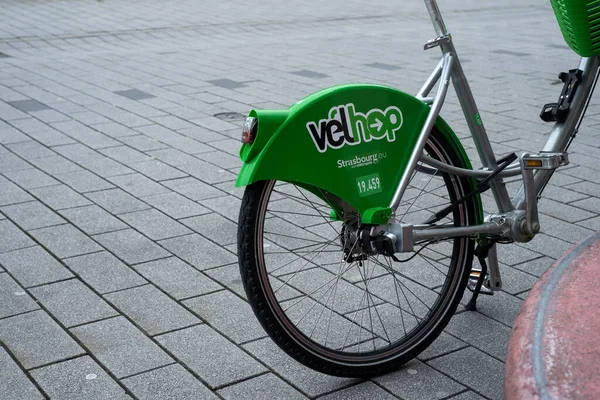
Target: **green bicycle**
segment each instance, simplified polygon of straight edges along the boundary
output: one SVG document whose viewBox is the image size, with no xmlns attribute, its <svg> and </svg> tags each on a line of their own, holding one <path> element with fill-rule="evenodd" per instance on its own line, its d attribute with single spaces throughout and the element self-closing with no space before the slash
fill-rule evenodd
<svg viewBox="0 0 600 400">
<path fill-rule="evenodd" d="M 474 309 L 479 292 L 491 294 L 502 287 L 496 251 L 497 244 L 530 241 L 540 229 L 537 201 L 556 168 L 568 164 L 567 150 L 578 129 L 597 80 L 600 63 L 600 17 L 595 2 L 583 0 L 550 0 L 568 45 L 582 57 L 578 68 L 559 75 L 564 84 L 558 103 L 544 105 L 541 118 L 555 123 L 545 146 L 538 152 L 496 158 L 452 42 L 435 0 L 425 0 L 437 37 L 426 44 L 425 49 L 440 47 L 443 56 L 416 96 L 378 85 L 351 84 L 327 88 L 307 97 L 285 110 L 253 110 L 244 123 L 240 156 L 244 163 L 236 184 L 246 187 L 239 218 L 238 249 L 241 274 L 249 302 L 266 332 L 288 354 L 309 367 L 328 374 L 353 377 L 374 376 L 397 368 L 422 352 L 440 334 L 455 311 L 467 285 L 474 293 L 466 308 Z M 439 114 L 451 81 L 454 87 L 484 168 L 474 171 L 459 139 Z M 484 216 L 480 194 L 489 188 L 500 211 Z M 515 198 L 510 198 L 502 179 L 521 175 L 523 185 Z M 472 268 L 474 256 L 479 260 L 481 268 Z"/>
</svg>

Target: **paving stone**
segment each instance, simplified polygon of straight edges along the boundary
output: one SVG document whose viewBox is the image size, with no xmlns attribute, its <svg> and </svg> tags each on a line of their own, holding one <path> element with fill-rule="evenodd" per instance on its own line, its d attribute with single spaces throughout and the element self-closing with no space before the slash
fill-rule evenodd
<svg viewBox="0 0 600 400">
<path fill-rule="evenodd" d="M 480 296 L 477 301 L 477 311 L 482 314 L 491 318 L 507 326 L 512 326 L 521 308 L 523 301 L 520 299 L 505 292 L 501 291 L 499 292 L 495 292 L 493 296 Z M 463 297 L 463 301 L 469 301 L 471 293 L 468 291 L 464 291 L 467 292 Z"/>
<path fill-rule="evenodd" d="M 97 191 L 114 188 L 114 186 L 107 181 L 95 175 L 88 171 L 78 171 L 56 175 L 57 179 L 68 185 L 76 191 L 82 193 Z"/>
<path fill-rule="evenodd" d="M 134 228 L 138 230 L 151 239 L 156 240 L 164 239 L 192 233 L 192 231 L 188 229 L 183 225 L 169 217 L 154 209 L 150 209 L 121 215 L 120 218 Z"/>
<path fill-rule="evenodd" d="M 367 381 L 348 388 L 337 391 L 319 398 L 319 399 L 330 400 L 334 400 L 369 399 L 377 400 L 396 399 L 398 398 L 372 382 Z"/>
<path fill-rule="evenodd" d="M 446 331 L 484 352 L 501 360 L 505 360 L 507 346 L 511 333 L 511 328 L 490 319 L 483 315 L 476 312 L 464 312 L 452 317 L 446 329 Z"/>
<path fill-rule="evenodd" d="M 600 213 L 600 198 L 596 197 L 589 197 L 589 198 L 576 201 L 570 204 L 572 205 L 579 208 L 589 211 L 593 213 L 598 214 Z"/>
<path fill-rule="evenodd" d="M 99 207 L 95 205 L 81 207 L 62 210 L 59 212 L 63 217 L 67 218 L 69 221 L 89 235 L 114 231 L 127 228 L 127 225 Z"/>
<path fill-rule="evenodd" d="M 125 379 L 122 381 L 139 399 L 157 400 L 161 400 L 169 398 L 174 399 L 219 399 L 211 391 L 196 378 L 179 364 L 174 364 Z"/>
<path fill-rule="evenodd" d="M 55 151 L 68 159 L 73 161 L 79 164 L 83 162 L 88 162 L 93 159 L 101 158 L 104 156 L 95 150 L 88 147 L 80 143 L 75 143 L 73 144 L 64 145 L 60 146 L 56 146 L 53 148 Z"/>
<path fill-rule="evenodd" d="M 527 274 L 516 268 L 506 266 L 500 263 L 500 273 L 502 280 L 502 290 L 510 294 L 514 294 L 519 293 L 525 290 L 530 290 L 537 280 L 537 277 L 531 274 Z"/>
<path fill-rule="evenodd" d="M 539 277 L 553 264 L 555 260 L 551 258 L 547 257 L 542 257 L 537 259 L 528 261 L 521 264 L 514 265 L 514 268 L 518 269 L 532 275 Z"/>
<path fill-rule="evenodd" d="M 233 254 L 196 234 L 195 234 L 164 240 L 159 243 L 168 250 L 191 264 L 193 266 L 201 270 L 233 263 L 238 260 Z"/>
<path fill-rule="evenodd" d="M 115 91 L 114 93 L 125 97 L 134 100 L 139 100 L 151 98 L 155 97 L 155 96 L 145 92 L 135 89 L 129 89 L 127 90 Z"/>
<path fill-rule="evenodd" d="M 226 400 L 248 399 L 268 399 L 278 400 L 299 399 L 306 399 L 308 398 L 271 372 L 227 387 L 217 392 Z M 358 399 L 380 399 L 395 398 L 388 393 L 388 397 L 377 397 L 376 393 L 379 388 L 375 389 L 370 387 L 363 390 L 359 389 L 357 395 L 363 395 L 353 398 Z M 358 387 L 354 386 L 345 392 L 341 391 L 342 396 L 338 399 L 350 399 L 354 392 L 350 390 Z M 368 385 L 376 386 L 370 382 L 367 382 Z"/>
<path fill-rule="evenodd" d="M 47 205 L 56 210 L 83 206 L 91 204 L 91 202 L 65 185 L 58 185 L 56 186 L 50 186 L 42 188 L 29 190 L 31 193 Z"/>
<path fill-rule="evenodd" d="M 229 169 L 238 168 L 242 166 L 242 162 L 237 154 L 238 154 L 240 145 L 238 141 L 231 140 L 227 140 L 226 143 L 233 143 L 235 147 L 235 151 L 233 154 L 227 153 L 223 151 L 216 151 L 204 153 L 199 157 L 203 160 L 211 163 L 223 169 Z M 210 143 L 217 148 L 222 148 L 217 146 L 222 142 Z"/>
<path fill-rule="evenodd" d="M 223 287 L 218 284 L 179 259 L 174 257 L 169 258 L 136 265 L 135 270 L 147 279 L 152 282 L 177 300 L 187 298 L 221 290 Z"/>
<path fill-rule="evenodd" d="M 181 222 L 198 233 L 211 240 L 222 245 L 237 243 L 237 225 L 229 220 L 217 214 L 212 213 L 181 220 Z"/>
<path fill-rule="evenodd" d="M 566 241 L 549 236 L 543 233 L 538 233 L 535 238 L 531 241 L 527 243 L 521 244 L 519 246 L 539 253 L 539 254 L 548 256 L 554 258 L 559 258 L 565 252 L 572 247 L 572 243 L 566 242 Z"/>
<path fill-rule="evenodd" d="M 578 224 L 592 230 L 596 231 L 596 232 L 600 231 L 600 216 L 598 217 L 592 218 L 584 221 L 580 221 Z"/>
<path fill-rule="evenodd" d="M 41 187 L 55 185 L 60 183 L 54 179 L 43 172 L 39 170 L 35 169 L 23 169 L 23 170 L 8 172 L 4 173 L 5 176 L 20 186 L 25 189 L 31 189 Z"/>
<path fill-rule="evenodd" d="M 238 179 L 236 175 L 222 168 L 201 160 L 195 160 L 191 163 L 179 166 L 178 168 L 203 181 L 210 184 L 214 184 Z"/>
<path fill-rule="evenodd" d="M 119 214 L 142 210 L 150 208 L 149 206 L 120 189 L 110 189 L 86 194 L 86 197 L 102 207 L 112 214 Z"/>
<path fill-rule="evenodd" d="M 129 264 L 133 264 L 150 261 L 169 256 L 169 253 L 141 234 L 131 229 L 95 235 L 95 239 L 109 250 Z"/>
<path fill-rule="evenodd" d="M 50 125 L 61 132 L 93 149 L 98 149 L 118 145 L 119 143 L 109 137 L 90 128 L 85 125 L 73 120 L 57 122 L 50 124 Z"/>
<path fill-rule="evenodd" d="M 105 295 L 105 298 L 109 301 L 119 310 L 127 316 L 151 336 L 201 323 L 201 321 L 160 291 L 151 285 L 145 285 Z"/>
<path fill-rule="evenodd" d="M 24 230 L 29 230 L 67 223 L 66 221 L 50 209 L 41 203 L 36 201 L 23 203 L 2 207 L 1 210 Z"/>
<path fill-rule="evenodd" d="M 559 202 L 566 203 L 570 203 L 574 201 L 582 199 L 588 197 L 584 194 L 580 193 L 570 188 L 572 187 L 570 186 L 564 188 L 550 184 L 548 184 L 544 190 L 542 199 L 546 197 Z M 579 185 L 578 183 L 574 185 Z"/>
<path fill-rule="evenodd" d="M 168 189 L 144 176 L 136 173 L 136 174 L 125 175 L 109 178 L 110 181 L 136 197 L 146 196 L 168 192 Z"/>
<path fill-rule="evenodd" d="M 29 247 L 35 245 L 35 242 L 26 235 L 17 227 L 13 223 L 8 220 L 0 220 L 0 237 L 2 237 L 2 240 L 0 240 L 0 253 L 7 252 L 13 250 Z"/>
<path fill-rule="evenodd" d="M 429 360 L 428 364 L 447 375 L 465 384 L 477 392 L 491 399 L 503 399 L 504 395 L 503 388 L 504 364 L 497 360 L 471 347 L 430 361 Z M 496 379 L 482 379 L 482 377 L 491 377 L 489 376 L 499 377 Z M 476 375 L 473 371 L 477 371 Z"/>
<path fill-rule="evenodd" d="M 223 140 L 226 136 L 220 135 L 222 134 L 207 129 L 202 127 L 196 126 L 192 126 L 194 127 L 183 129 L 178 129 L 178 133 L 199 141 L 203 143 L 208 143 L 216 141 Z M 238 138 L 239 136 L 239 130 L 237 128 L 235 132 Z"/>
<path fill-rule="evenodd" d="M 177 193 L 171 192 L 172 193 L 167 193 L 144 197 L 143 200 L 147 203 L 160 210 L 171 217 L 177 219 L 204 214 L 211 211 L 197 203 Z"/>
<path fill-rule="evenodd" d="M 539 209 L 540 213 L 546 214 L 568 222 L 575 222 L 590 218 L 596 215 L 592 213 L 563 203 L 561 203 L 549 199 L 545 201 L 540 203 Z"/>
<path fill-rule="evenodd" d="M 205 271 L 206 274 L 241 297 L 247 299 L 246 295 L 241 278 L 238 264 L 232 264 L 217 268 L 213 268 Z"/>
<path fill-rule="evenodd" d="M 485 398 L 479 395 L 472 391 L 467 391 L 455 396 L 454 396 L 449 399 L 454 400 L 484 400 Z"/>
<path fill-rule="evenodd" d="M 69 115 L 74 119 L 86 125 L 95 125 L 105 123 L 109 123 L 110 120 L 100 115 L 90 111 L 84 111 L 82 112 L 70 113 Z"/>
<path fill-rule="evenodd" d="M 236 343 L 241 343 L 260 338 L 266 336 L 265 331 L 254 316 L 251 308 L 248 303 L 238 297 L 230 291 L 224 290 L 190 299 L 183 302 L 189 308 L 225 336 Z"/>
<path fill-rule="evenodd" d="M 62 265 L 40 246 L 33 247 L 22 249 L 0 254 L 0 263 L 25 287 L 29 287 L 48 283 L 69 278 L 73 276 L 71 272 Z"/>
<path fill-rule="evenodd" d="M 29 132 L 28 135 L 43 144 L 47 146 L 57 146 L 76 143 L 73 139 L 48 126 L 44 125 L 44 130 L 32 132 Z"/>
<path fill-rule="evenodd" d="M 26 141 L 7 145 L 7 147 L 16 154 L 26 160 L 33 160 L 37 158 L 48 157 L 56 154 L 51 150 L 37 142 L 32 140 Z"/>
<path fill-rule="evenodd" d="M 74 359 L 65 361 L 34 370 L 30 373 L 36 381 L 51 398 L 70 399 L 74 400 L 79 399 L 131 399 L 131 397 L 95 362 L 88 356 L 85 356 Z"/>
<path fill-rule="evenodd" d="M 45 285 L 31 289 L 30 292 L 61 324 L 68 328 L 117 315 L 118 313 L 112 308 L 100 297 L 93 292 L 77 279 L 71 279 L 66 281 Z"/>
<path fill-rule="evenodd" d="M 0 347 L 0 391 L 4 400 L 29 400 L 44 399 L 44 397 L 38 390 L 10 356 L 3 347 Z"/>
<path fill-rule="evenodd" d="M 73 226 L 68 224 L 38 229 L 30 231 L 33 236 L 50 251 L 60 258 L 66 258 L 89 253 L 101 250 L 101 247 Z"/>
<path fill-rule="evenodd" d="M 193 127 L 194 125 L 190 123 L 185 120 L 172 115 L 164 115 L 166 116 L 161 116 L 150 118 L 155 122 L 170 129 L 177 130 Z"/>
<path fill-rule="evenodd" d="M 258 340 L 242 346 L 248 351 L 257 358 L 269 366 L 269 368 L 311 398 L 323 394 L 335 391 L 362 382 L 358 379 L 340 378 L 326 375 L 308 368 L 297 362 L 286 354 L 269 338 Z"/>
<path fill-rule="evenodd" d="M 589 181 L 582 182 L 576 183 L 566 186 L 565 189 L 572 192 L 583 194 L 589 196 L 600 197 L 600 185 Z M 557 201 L 563 201 L 565 200 L 559 199 Z"/>
<path fill-rule="evenodd" d="M 543 214 L 539 214 L 539 218 L 541 227 L 541 232 L 545 234 L 562 240 L 574 244 L 579 242 L 591 235 L 593 231 L 572 223 L 569 223 Z"/>
<path fill-rule="evenodd" d="M 34 310 L 40 307 L 36 304 L 32 299 L 7 273 L 0 273 L 0 319 Z"/>
<path fill-rule="evenodd" d="M 84 353 L 83 349 L 43 311 L 39 310 L 0 320 L 0 340 L 4 342 L 10 351 L 26 370 L 28 369 L 69 358 Z"/>
<path fill-rule="evenodd" d="M 130 147 L 126 146 L 118 146 L 109 148 L 100 150 L 101 153 L 120 162 L 124 164 L 129 164 L 138 162 L 151 160 L 151 157 L 140 152 Z"/>
<path fill-rule="evenodd" d="M 64 262 L 84 281 L 101 294 L 145 284 L 147 281 L 137 274 L 131 269 L 110 253 L 105 251 L 68 259 Z"/>
<path fill-rule="evenodd" d="M 159 336 L 157 340 L 176 357 L 184 363 L 195 373 L 213 388 L 248 378 L 266 371 L 265 367 L 252 358 L 207 325 L 200 325 Z"/>
<path fill-rule="evenodd" d="M 522 246 L 518 245 L 497 245 L 498 259 L 505 264 L 511 266 L 528 262 L 535 259 L 539 258 L 540 254 Z"/>
<path fill-rule="evenodd" d="M 418 356 L 419 360 L 423 361 L 443 355 L 457 350 L 468 346 L 466 343 L 456 338 L 445 332 L 442 332 L 435 341 L 431 344 L 422 352 Z"/>
<path fill-rule="evenodd" d="M 130 167 L 154 180 L 159 181 L 184 177 L 188 176 L 188 174 L 178 170 L 160 161 L 156 160 L 151 160 L 147 161 L 135 163 L 129 165 Z"/>
<path fill-rule="evenodd" d="M 49 108 L 48 106 L 42 103 L 32 99 L 27 100 L 23 100 L 8 102 L 8 104 L 20 110 L 28 113 L 37 111 L 48 110 Z"/>
<path fill-rule="evenodd" d="M 291 73 L 297 75 L 309 78 L 323 78 L 328 77 L 328 75 L 313 71 L 307 70 L 300 70 L 296 71 L 292 71 Z"/>
<path fill-rule="evenodd" d="M 107 122 L 109 123 L 95 124 L 93 128 L 113 138 L 118 138 L 119 140 L 123 139 L 122 142 L 127 137 L 133 136 L 137 134 L 137 132 L 128 127 L 115 122 Z"/>
<path fill-rule="evenodd" d="M 224 78 L 225 79 L 220 79 L 212 80 L 208 81 L 208 83 L 227 89 L 235 89 L 240 88 L 245 86 L 245 84 L 243 83 Z"/>
<path fill-rule="evenodd" d="M 31 160 L 31 163 L 40 169 L 47 173 L 51 175 L 56 175 L 79 171 L 83 170 L 80 166 L 59 155 L 53 155 L 48 157 L 38 158 Z"/>
<path fill-rule="evenodd" d="M 165 186 L 195 201 L 209 198 L 223 196 L 222 192 L 209 185 L 194 178 L 186 177 L 187 178 L 176 179 L 162 182 Z"/>
<path fill-rule="evenodd" d="M 152 151 L 148 151 L 147 154 L 168 164 L 174 166 L 179 166 L 187 164 L 196 160 L 194 157 L 176 149 L 168 148 L 164 149 Z"/>
<path fill-rule="evenodd" d="M 142 372 L 172 363 L 173 361 L 166 353 L 126 319 L 122 317 L 117 317 L 73 328 L 70 330 L 89 350 L 102 364 L 118 378 L 124 377 Z"/>
<path fill-rule="evenodd" d="M 421 362 L 414 360 L 406 364 L 399 370 L 380 377 L 373 378 L 373 380 L 396 395 L 404 399 L 441 399 L 460 392 L 465 388 Z"/>
<path fill-rule="evenodd" d="M 9 153 L 4 153 L 0 159 L 0 173 L 7 173 L 12 171 L 15 172 L 22 170 L 29 170 L 32 166 L 19 157 L 13 154 Z"/>
<path fill-rule="evenodd" d="M 137 150 L 144 152 L 155 150 L 168 148 L 168 145 L 148 137 L 144 135 L 134 135 L 120 138 L 119 140 L 124 143 Z"/>
<path fill-rule="evenodd" d="M 134 171 L 126 166 L 110 158 L 103 156 L 99 156 L 79 161 L 80 164 L 87 169 L 103 178 L 109 178 L 134 173 Z"/>
<path fill-rule="evenodd" d="M 0 182 L 0 206 L 2 206 L 21 203 L 33 200 L 35 199 L 26 192 L 13 183 L 8 181 Z"/>
</svg>

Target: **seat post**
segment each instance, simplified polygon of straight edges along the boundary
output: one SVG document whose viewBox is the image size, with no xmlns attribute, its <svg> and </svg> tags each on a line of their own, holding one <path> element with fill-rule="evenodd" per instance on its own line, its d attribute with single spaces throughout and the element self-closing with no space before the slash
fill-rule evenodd
<svg viewBox="0 0 600 400">
<path fill-rule="evenodd" d="M 441 13 L 436 0 L 424 0 L 433 25 L 437 35 L 437 37 L 445 36 L 448 33 Z"/>
</svg>

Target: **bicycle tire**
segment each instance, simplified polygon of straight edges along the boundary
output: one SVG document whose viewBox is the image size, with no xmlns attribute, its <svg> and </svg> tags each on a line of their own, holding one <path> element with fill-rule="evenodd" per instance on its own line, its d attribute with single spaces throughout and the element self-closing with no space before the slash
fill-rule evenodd
<svg viewBox="0 0 600 400">
<path fill-rule="evenodd" d="M 326 220 L 328 216 L 328 203 L 317 209 L 314 219 L 303 223 L 305 207 L 320 199 L 312 193 L 318 189 L 276 181 L 260 181 L 247 186 L 242 201 L 238 229 L 238 251 L 240 271 L 249 303 L 262 326 L 279 347 L 299 362 L 317 371 L 336 376 L 366 378 L 394 370 L 415 357 L 434 341 L 448 323 L 462 297 L 467 281 L 473 257 L 473 240 L 465 237 L 451 240 L 451 252 L 440 259 L 448 262 L 447 273 L 441 284 L 430 282 L 438 273 L 443 273 L 438 259 L 442 254 L 427 247 L 423 265 L 399 271 L 405 265 L 379 261 L 379 257 L 356 266 L 361 279 L 347 273 L 353 266 L 346 268 L 341 260 L 337 276 L 328 263 L 314 262 L 307 253 L 311 246 L 326 246 L 315 252 L 323 260 L 330 257 L 328 248 L 337 246 L 336 239 L 325 238 L 319 245 L 311 243 L 311 238 L 322 238 L 329 226 L 335 231 L 334 223 Z M 411 210 L 415 203 L 402 202 L 399 210 L 405 209 L 404 220 L 408 214 L 430 214 L 471 191 L 467 178 L 437 172 L 426 179 L 430 182 L 435 178 L 446 190 L 445 203 L 432 210 Z M 446 137 L 434 128 L 424 150 L 429 156 L 458 167 L 466 167 L 461 156 L 456 153 Z M 475 200 L 471 199 L 457 207 L 447 218 L 454 226 L 474 224 L 475 219 Z M 390 337 L 382 318 L 389 314 L 390 324 L 402 320 L 404 336 L 396 340 Z M 429 201 L 434 201 L 439 193 L 421 188 L 423 182 L 414 180 L 420 172 L 415 171 L 407 193 L 414 190 L 433 196 Z M 428 304 L 427 310 L 414 310 L 422 304 L 409 302 L 415 291 L 436 299 Z M 291 247 L 292 232 L 306 231 L 307 227 L 320 230 L 316 236 L 306 235 L 294 238 L 302 247 Z M 336 285 L 321 294 L 315 286 L 332 277 Z M 395 298 L 381 287 L 392 284 L 395 289 Z M 335 330 L 333 324 L 348 326 L 348 332 Z M 280 226 L 283 233 L 278 235 L 266 229 Z M 319 323 L 324 313 L 330 313 L 327 324 Z M 338 289 L 343 297 L 334 310 Z M 298 304 L 303 302 L 303 315 L 299 319 Z M 363 265 L 372 260 L 372 273 Z M 284 264 L 269 270 L 271 264 L 275 265 L 278 259 Z M 313 326 L 301 328 L 306 318 Z M 283 217 L 279 214 L 288 208 L 293 210 Z M 357 305 L 357 296 L 362 288 L 362 300 Z M 414 325 L 407 328 L 405 320 L 412 320 Z M 295 264 L 305 264 L 300 269 L 294 270 Z M 336 257 L 334 248 L 331 257 Z M 329 306 L 332 293 L 334 298 Z"/>
</svg>

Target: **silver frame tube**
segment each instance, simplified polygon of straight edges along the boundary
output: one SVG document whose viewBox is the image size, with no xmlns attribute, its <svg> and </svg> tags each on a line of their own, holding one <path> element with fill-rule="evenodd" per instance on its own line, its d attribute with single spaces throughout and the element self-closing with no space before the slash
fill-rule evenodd
<svg viewBox="0 0 600 400">
<path fill-rule="evenodd" d="M 451 53 L 445 53 L 443 57 L 443 65 L 441 71 L 441 79 L 439 83 L 437 92 L 429 113 L 410 156 L 408 163 L 397 188 L 391 201 L 390 206 L 394 213 L 398 207 L 401 199 L 410 181 L 411 173 L 415 168 L 418 161 L 422 153 L 430 133 L 436 121 L 444 101 L 449 85 L 450 75 L 453 70 L 455 56 Z M 437 72 L 431 75 L 437 74 Z"/>
</svg>

